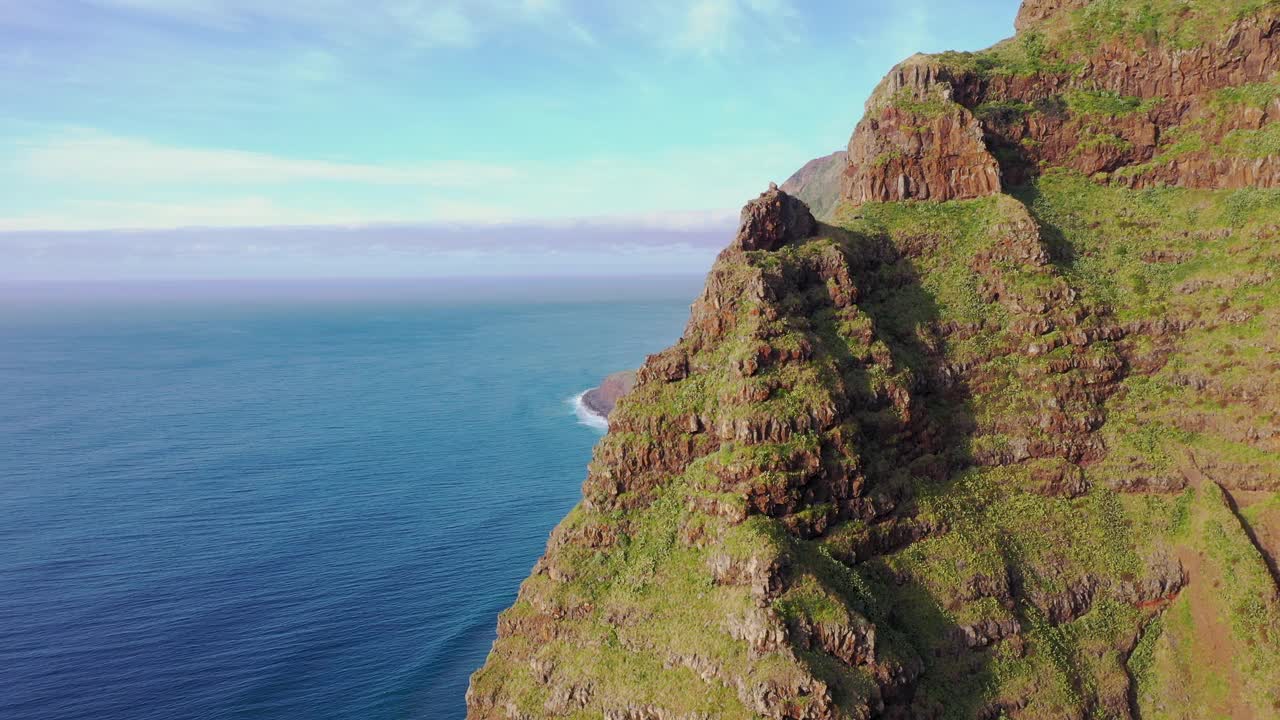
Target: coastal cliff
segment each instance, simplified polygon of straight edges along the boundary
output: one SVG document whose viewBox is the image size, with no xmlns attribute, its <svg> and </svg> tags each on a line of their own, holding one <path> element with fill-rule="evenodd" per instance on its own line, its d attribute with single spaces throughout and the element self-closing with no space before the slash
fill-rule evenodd
<svg viewBox="0 0 1280 720">
<path fill-rule="evenodd" d="M 499 616 L 497 641 L 467 693 L 468 717 L 663 720 L 706 718 L 1280 718 L 1280 146 L 1280 3 L 1255 0 L 1203 1 L 1026 0 L 1013 38 L 985 52 L 916 56 L 893 69 L 873 95 L 848 147 L 746 205 L 737 235 L 717 259 L 678 344 L 647 359 L 593 454 L 580 505 L 557 527 L 513 606 Z"/>
</svg>

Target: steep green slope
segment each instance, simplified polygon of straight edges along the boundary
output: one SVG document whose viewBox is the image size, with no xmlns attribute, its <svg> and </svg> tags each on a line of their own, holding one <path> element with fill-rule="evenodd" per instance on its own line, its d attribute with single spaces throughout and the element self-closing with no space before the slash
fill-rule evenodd
<svg viewBox="0 0 1280 720">
<path fill-rule="evenodd" d="M 716 266 L 686 338 L 672 351 L 649 361 L 638 389 L 622 402 L 598 454 L 584 504 L 562 524 L 516 606 L 502 617 L 503 635 L 470 694 L 475 714 L 509 715 L 501 697 L 527 715 L 594 716 L 627 707 L 641 717 L 868 717 L 898 702 L 914 717 L 1129 717 L 1131 698 L 1152 717 L 1201 717 L 1231 698 L 1262 718 L 1280 709 L 1280 613 L 1272 577 L 1223 495 L 1235 490 L 1280 491 L 1277 367 L 1280 193 L 1115 189 L 1064 172 L 1049 174 L 1014 198 L 849 207 L 818 237 L 770 251 L 728 251 Z M 1220 616 L 1228 662 L 1206 670 L 1185 616 Z M 1185 592 L 1186 581 L 1218 585 L 1202 597 Z M 1172 687 L 1195 701 L 1170 702 Z"/>
<path fill-rule="evenodd" d="M 964 151 L 973 158 L 1009 139 L 965 103 L 968 79 L 932 96 L 937 69 L 918 60 L 894 71 L 910 92 L 868 108 L 897 128 L 926 115 L 934 139 L 865 171 L 850 152 L 847 177 L 865 179 L 818 224 L 799 201 L 774 189 L 747 205 L 739 235 L 715 263 L 680 343 L 647 360 L 595 452 L 580 504 L 558 527 L 514 606 L 499 617 L 499 638 L 467 694 L 472 718 L 1081 718 L 1280 718 L 1280 599 L 1274 562 L 1280 517 L 1280 191 L 1262 184 L 1119 182 L 1117 169 L 1157 161 L 1130 154 L 1103 174 L 1079 166 L 1080 155 L 1044 153 L 1031 168 L 1001 157 L 998 190 L 948 202 L 867 202 L 857 189 L 911 188 L 916 177 L 945 198 L 988 187 L 979 175 L 945 171 L 957 156 L 940 140 L 971 121 L 983 140 Z M 1103 91 L 1075 96 L 1054 74 L 1108 43 L 1197 48 L 1257 23 L 1276 3 L 1144 3 L 1044 0 L 1024 4 L 1018 40 L 1050 68 L 1013 69 L 962 57 L 981 68 L 983 94 L 1017 74 L 1068 98 L 1065 124 L 1158 112 L 1147 98 Z M 1253 82 L 1192 91 L 1178 116 L 1193 122 L 1211 97 L 1266 130 L 1280 113 L 1280 102 Z M 1280 21 L 1259 50 L 1237 59 L 1255 75 L 1280 58 Z M 1032 137 L 1045 131 L 1035 112 L 1011 107 Z M 856 137 L 851 149 L 886 145 Z"/>
</svg>

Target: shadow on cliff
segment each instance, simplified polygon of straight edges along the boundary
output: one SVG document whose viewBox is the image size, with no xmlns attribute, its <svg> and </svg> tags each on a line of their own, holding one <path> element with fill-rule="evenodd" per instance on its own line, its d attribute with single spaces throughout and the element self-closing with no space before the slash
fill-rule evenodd
<svg viewBox="0 0 1280 720">
<path fill-rule="evenodd" d="M 1070 271 L 1079 257 L 1077 253 L 1061 228 L 1051 223 L 1037 211 L 1037 204 L 1043 195 L 1037 183 L 1029 183 L 1009 188 L 1005 191 L 1025 206 L 1027 211 L 1039 227 L 1042 241 L 1048 250 L 1051 263 L 1061 272 Z"/>
<path fill-rule="evenodd" d="M 932 294 L 925 288 L 914 259 L 936 247 L 937 238 L 919 237 L 896 242 L 890 236 L 856 233 L 821 223 L 821 235 L 837 240 L 845 249 L 860 295 L 856 306 L 872 320 L 876 338 L 888 348 L 895 376 L 904 380 L 896 387 L 875 376 L 863 359 L 855 357 L 835 325 L 835 312 L 816 313 L 814 330 L 823 350 L 836 360 L 852 400 L 850 413 L 860 426 L 863 445 L 859 448 L 867 492 L 879 507 L 869 522 L 863 545 L 843 559 L 879 585 L 874 595 L 881 600 L 865 610 L 880 630 L 880 649 L 903 665 L 905 679 L 919 672 L 918 678 L 886 693 L 886 718 L 980 717 L 988 711 L 985 690 L 993 684 L 991 652 L 971 628 L 961 627 L 945 611 L 957 607 L 955 598 L 939 597 L 921 581 L 874 558 L 901 550 L 938 530 L 919 517 L 918 496 L 946 493 L 964 469 L 974 465 L 971 444 L 977 426 L 966 387 L 955 381 L 946 364 L 941 312 Z"/>
</svg>

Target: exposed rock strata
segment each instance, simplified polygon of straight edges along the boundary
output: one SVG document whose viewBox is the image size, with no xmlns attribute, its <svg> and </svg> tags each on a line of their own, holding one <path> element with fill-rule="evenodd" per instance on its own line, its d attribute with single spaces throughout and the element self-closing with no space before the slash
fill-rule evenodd
<svg viewBox="0 0 1280 720">
<path fill-rule="evenodd" d="M 1000 167 L 984 141 L 982 126 L 969 109 L 953 100 L 953 87 L 943 80 L 946 71 L 929 64 L 910 61 L 895 68 L 875 91 L 866 115 L 852 136 L 847 155 L 849 165 L 844 197 L 856 203 L 912 199 L 942 201 L 979 197 L 998 193 L 1001 188 Z"/>
<path fill-rule="evenodd" d="M 830 155 L 810 161 L 783 183 L 781 190 L 799 199 L 808 205 L 815 217 L 821 220 L 829 219 L 840 199 L 842 176 L 847 163 L 847 151 L 841 150 Z"/>
<path fill-rule="evenodd" d="M 1266 127 L 1271 109 L 1225 107 L 1214 89 L 1265 75 L 1274 65 L 1273 14 L 1245 15 L 1205 47 L 1215 52 L 1108 45 L 1077 73 L 982 73 L 920 56 L 894 70 L 877 93 L 850 147 L 846 203 L 820 224 L 800 200 L 774 187 L 744 207 L 739 233 L 713 266 L 679 343 L 647 359 L 592 458 L 580 506 L 557 528 L 513 607 L 501 615 L 494 650 L 467 693 L 470 718 L 1011 718 L 1137 718 L 1176 690 L 1223 717 L 1240 714 L 1200 686 L 1194 660 L 1206 631 L 1178 624 L 1228 613 L 1249 639 L 1220 640 L 1235 651 L 1231 697 L 1256 709 L 1280 705 L 1280 594 L 1267 564 L 1274 512 L 1237 511 L 1219 486 L 1241 493 L 1280 492 L 1279 304 L 1280 212 L 1267 163 L 1210 180 L 1195 163 L 1239 161 L 1195 150 L 1160 163 L 1171 124 L 1208 116 L 1200 136 L 1227 138 L 1248 117 Z M 1105 121 L 1125 142 L 1105 147 L 1084 142 L 1094 119 L 1055 110 L 1057 101 L 1091 81 L 1116 93 L 1091 100 L 1134 107 Z M 1019 16 L 1019 30 L 1051 33 L 1088 3 L 1081 0 L 1028 0 Z M 1150 173 L 1187 187 L 1248 187 L 1244 193 L 1140 192 Z M 1014 98 L 1049 111 L 1006 113 Z"/>
<path fill-rule="evenodd" d="M 1015 21 L 1015 29 L 1020 32 L 1034 29 L 1036 25 L 1051 17 L 1083 8 L 1089 4 L 1090 0 L 1024 0 L 1021 5 Z"/>
<path fill-rule="evenodd" d="M 1225 90 L 1280 82 L 1280 14 L 1272 12 L 1237 20 L 1220 38 L 1194 49 L 1174 48 L 1148 41 L 1111 40 L 1083 55 L 1063 54 L 1060 69 L 1046 61 L 1040 70 L 992 72 L 973 68 L 972 56 L 916 56 L 894 68 L 868 101 L 867 113 L 850 140 L 843 195 L 850 202 L 981 198 L 1024 183 L 1046 166 L 1065 167 L 1132 187 L 1174 186 L 1217 189 L 1280 186 L 1280 157 L 1249 146 L 1251 137 L 1273 137 L 1280 114 L 1280 96 L 1260 105 L 1224 100 Z M 1019 29 L 1033 32 L 1043 23 L 1090 4 L 1085 0 L 1047 0 L 1024 3 L 1018 22 Z"/>
<path fill-rule="evenodd" d="M 741 214 L 739 231 L 729 250 L 776 250 L 788 243 L 792 243 L 811 237 L 817 229 L 816 222 L 807 205 L 773 186 L 756 200 L 746 205 Z"/>
</svg>

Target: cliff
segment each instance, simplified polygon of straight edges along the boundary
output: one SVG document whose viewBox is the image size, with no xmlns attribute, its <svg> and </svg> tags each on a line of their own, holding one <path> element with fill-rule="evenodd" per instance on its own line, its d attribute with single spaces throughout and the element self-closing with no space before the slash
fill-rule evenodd
<svg viewBox="0 0 1280 720">
<path fill-rule="evenodd" d="M 830 155 L 815 159 L 807 163 L 795 173 L 781 186 L 781 190 L 803 201 L 810 209 L 816 218 L 826 220 L 834 212 L 839 203 L 843 174 L 847 164 L 847 151 L 838 151 Z"/>
<path fill-rule="evenodd" d="M 1019 15 L 1017 37 L 983 53 L 918 56 L 895 68 L 872 98 L 842 163 L 840 199 L 822 222 L 789 193 L 773 188 L 745 206 L 739 233 L 716 260 L 679 343 L 646 360 L 593 455 L 581 502 L 557 528 L 514 605 L 500 616 L 494 649 L 467 691 L 469 718 L 708 718 L 1267 718 L 1280 716 L 1280 595 L 1276 562 L 1280 524 L 1280 205 L 1273 138 L 1280 109 L 1280 3 L 1260 2 L 1027 0 Z"/>
<path fill-rule="evenodd" d="M 1273 2 L 1163 0 L 1144 3 L 1073 0 L 1036 0 L 1024 3 L 1018 17 L 1019 35 L 984 52 L 915 56 L 893 69 L 868 100 L 866 113 L 850 141 L 841 197 L 852 202 L 966 199 L 987 196 L 1025 183 L 1046 168 L 1068 168 L 1102 181 L 1137 188 L 1168 186 L 1214 189 L 1280 187 L 1280 106 L 1276 91 L 1280 86 L 1280 22 Z"/>
</svg>

